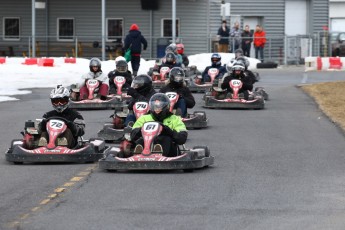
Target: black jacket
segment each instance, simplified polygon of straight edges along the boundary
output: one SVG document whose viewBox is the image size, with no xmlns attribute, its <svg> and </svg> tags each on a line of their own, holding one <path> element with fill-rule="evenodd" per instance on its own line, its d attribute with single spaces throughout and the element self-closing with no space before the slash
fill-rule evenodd
<svg viewBox="0 0 345 230">
<path fill-rule="evenodd" d="M 229 27 L 226 26 L 225 28 L 225 32 L 222 27 L 222 25 L 218 30 L 217 36 L 218 34 L 221 37 L 219 41 L 219 44 L 229 44 L 229 35 L 230 31 Z"/>
<path fill-rule="evenodd" d="M 253 40 L 253 36 L 251 32 L 249 31 L 243 31 L 241 37 L 242 35 L 242 45 L 248 44 L 247 43 L 248 41 L 250 44 Z"/>
<path fill-rule="evenodd" d="M 128 34 L 125 39 L 124 44 L 125 44 L 124 49 L 127 50 L 130 46 L 131 44 L 131 51 L 132 55 L 135 54 L 141 54 L 142 46 L 141 44 L 143 44 L 143 49 L 146 50 L 147 46 L 147 42 L 139 30 L 130 30 Z"/>
<path fill-rule="evenodd" d="M 162 88 L 160 90 L 161 93 L 172 92 L 176 92 L 180 97 L 184 98 L 184 99 L 186 103 L 187 108 L 193 108 L 195 105 L 195 101 L 194 97 L 188 87 L 184 86 L 180 87 L 182 86 L 176 87 L 173 83 L 169 83 L 169 84 Z"/>
<path fill-rule="evenodd" d="M 182 65 L 183 63 L 186 68 L 189 64 L 189 60 L 187 55 L 183 54 L 181 54 L 182 58 Z"/>
<path fill-rule="evenodd" d="M 157 92 L 152 88 L 150 89 L 144 90 L 140 92 L 138 92 L 132 95 L 131 94 L 132 98 L 130 101 L 128 105 L 128 109 L 131 110 L 133 110 L 133 107 L 136 102 L 149 102 L 150 98 Z"/>
<path fill-rule="evenodd" d="M 117 76 L 121 76 L 125 77 L 126 81 L 127 82 L 123 85 L 123 89 L 126 89 L 130 87 L 132 83 L 132 75 L 130 71 L 124 72 L 126 73 L 119 72 L 115 70 L 108 72 L 109 84 L 109 94 L 117 93 L 116 92 L 116 86 L 114 82 L 114 78 Z"/>
<path fill-rule="evenodd" d="M 74 121 L 77 119 L 82 120 L 84 120 L 81 114 L 77 111 L 73 109 L 67 108 L 61 113 L 60 113 L 55 110 L 50 111 L 44 114 L 43 117 L 44 119 L 48 119 L 54 117 L 59 117 L 63 118 L 68 121 L 72 123 L 71 124 L 67 124 L 68 128 L 72 131 L 72 133 L 75 137 L 78 136 L 83 136 L 85 132 L 84 129 L 84 125 L 75 123 Z M 44 131 L 46 127 L 45 126 L 44 124 L 41 124 L 41 129 Z"/>
<path fill-rule="evenodd" d="M 241 90 L 240 88 L 239 92 L 242 92 L 246 90 L 252 91 L 253 87 L 252 79 L 251 78 L 244 75 L 243 75 L 239 78 L 235 77 L 233 73 L 231 73 L 231 74 L 225 77 L 222 84 L 221 83 L 221 87 L 222 89 L 226 89 L 231 92 L 232 92 L 232 89 L 231 89 L 229 84 L 231 80 L 236 79 L 237 79 L 241 80 L 243 84 Z"/>
</svg>

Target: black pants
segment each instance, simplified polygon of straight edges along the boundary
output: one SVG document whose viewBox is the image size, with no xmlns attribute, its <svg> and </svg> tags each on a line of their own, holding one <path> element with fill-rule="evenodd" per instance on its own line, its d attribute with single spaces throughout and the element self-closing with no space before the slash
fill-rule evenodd
<svg viewBox="0 0 345 230">
<path fill-rule="evenodd" d="M 133 76 L 134 74 L 135 76 L 138 71 L 140 64 L 140 56 L 133 56 L 132 54 L 131 59 L 131 63 L 133 72 Z"/>
<path fill-rule="evenodd" d="M 161 144 L 163 149 L 163 156 L 168 157 L 173 157 L 177 156 L 179 152 L 177 144 L 173 142 L 172 138 L 169 136 L 159 135 L 161 136 L 156 137 L 156 138 L 153 143 L 156 144 Z M 137 144 L 145 145 L 144 144 L 143 138 L 141 138 L 136 141 L 136 145 Z"/>
<path fill-rule="evenodd" d="M 250 55 L 251 43 L 244 43 L 243 45 L 242 43 L 242 47 L 244 56 L 250 57 Z"/>
</svg>

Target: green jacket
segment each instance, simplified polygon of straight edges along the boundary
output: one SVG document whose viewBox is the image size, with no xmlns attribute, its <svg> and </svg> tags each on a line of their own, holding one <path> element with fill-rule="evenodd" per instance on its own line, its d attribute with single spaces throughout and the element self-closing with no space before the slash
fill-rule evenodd
<svg viewBox="0 0 345 230">
<path fill-rule="evenodd" d="M 187 131 L 186 127 L 182 120 L 180 116 L 172 115 L 163 120 L 163 124 L 167 126 L 173 130 L 174 131 L 178 132 L 183 131 Z M 144 124 L 144 123 L 148 122 L 155 121 L 152 115 L 151 114 L 148 114 L 144 115 L 139 118 L 138 119 L 133 126 L 133 129 L 137 128 L 141 128 Z"/>
</svg>

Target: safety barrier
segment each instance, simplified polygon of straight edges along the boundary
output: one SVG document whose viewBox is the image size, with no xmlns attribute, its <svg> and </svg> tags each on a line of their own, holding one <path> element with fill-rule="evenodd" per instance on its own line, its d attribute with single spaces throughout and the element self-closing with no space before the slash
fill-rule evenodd
<svg viewBox="0 0 345 230">
<path fill-rule="evenodd" d="M 345 69 L 345 57 L 306 57 L 305 60 L 305 71 L 334 71 L 339 70 L 344 71 Z"/>
</svg>

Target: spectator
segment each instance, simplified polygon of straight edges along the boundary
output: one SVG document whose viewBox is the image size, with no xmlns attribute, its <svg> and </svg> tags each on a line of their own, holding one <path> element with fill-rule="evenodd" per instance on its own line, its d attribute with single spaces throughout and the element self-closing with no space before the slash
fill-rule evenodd
<svg viewBox="0 0 345 230">
<path fill-rule="evenodd" d="M 241 47 L 241 31 L 240 27 L 239 22 L 236 21 L 234 24 L 234 27 L 231 29 L 230 34 L 232 47 L 231 48 L 231 49 L 233 53 L 235 49 L 236 50 Z"/>
<path fill-rule="evenodd" d="M 230 30 L 227 26 L 226 24 L 226 20 L 223 20 L 222 23 L 221 27 L 218 30 L 218 31 L 217 35 L 221 37 L 220 38 L 218 48 L 218 52 L 222 52 L 227 53 L 229 49 L 229 36 Z"/>
<path fill-rule="evenodd" d="M 140 61 L 141 55 L 142 45 L 140 44 L 143 44 L 143 49 L 146 50 L 147 48 L 147 42 L 146 40 L 139 30 L 139 28 L 137 24 L 132 24 L 130 28 L 129 32 L 126 37 L 124 43 L 124 50 L 127 50 L 129 47 L 131 50 L 131 63 L 134 77 L 135 76 L 136 76 L 140 65 Z"/>
<path fill-rule="evenodd" d="M 254 34 L 254 40 L 255 54 L 255 58 L 258 59 L 259 59 L 258 57 L 259 55 L 257 54 L 260 54 L 260 58 L 261 62 L 264 62 L 264 48 L 266 41 L 266 34 L 265 32 L 260 25 L 257 25 L 256 28 L 256 30 Z"/>
<path fill-rule="evenodd" d="M 244 56 L 250 57 L 250 55 L 251 43 L 253 42 L 252 33 L 250 31 L 249 25 L 246 25 L 244 30 L 242 34 L 242 48 Z"/>
</svg>

